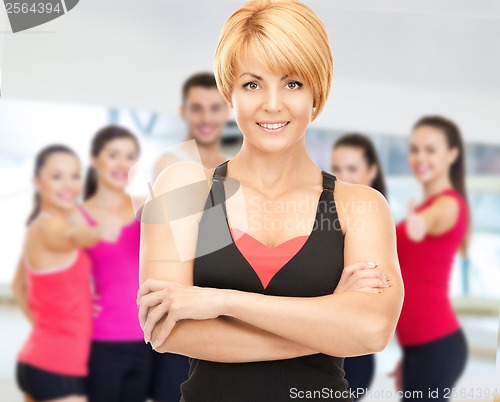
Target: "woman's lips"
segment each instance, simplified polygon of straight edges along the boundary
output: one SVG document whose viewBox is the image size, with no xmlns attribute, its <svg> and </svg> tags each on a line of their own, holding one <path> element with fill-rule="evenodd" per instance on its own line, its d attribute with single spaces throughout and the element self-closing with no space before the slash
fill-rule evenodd
<svg viewBox="0 0 500 402">
<path fill-rule="evenodd" d="M 76 194 L 71 192 L 67 192 L 63 193 L 58 193 L 57 197 L 63 201 L 72 201 L 76 199 Z"/>
<path fill-rule="evenodd" d="M 257 122 L 256 124 L 264 131 L 268 133 L 272 133 L 275 134 L 280 133 L 287 127 L 290 122 L 288 121 L 282 121 L 280 122 Z"/>
<path fill-rule="evenodd" d="M 113 172 L 112 175 L 113 179 L 122 181 L 123 180 L 127 179 L 128 175 L 126 172 Z"/>
</svg>

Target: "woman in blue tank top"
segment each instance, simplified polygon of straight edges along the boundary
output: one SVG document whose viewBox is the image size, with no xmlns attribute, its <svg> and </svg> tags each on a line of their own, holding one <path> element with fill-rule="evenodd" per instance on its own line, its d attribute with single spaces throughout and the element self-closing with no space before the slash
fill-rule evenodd
<svg viewBox="0 0 500 402">
<path fill-rule="evenodd" d="M 210 173 L 192 163 L 178 163 L 163 171 L 155 183 L 142 215 L 140 288 L 138 293 L 139 315 L 146 340 L 159 352 L 170 352 L 190 356 L 190 377 L 181 385 L 182 401 L 264 401 L 277 402 L 305 398 L 348 401 L 353 399 L 344 378 L 343 358 L 377 352 L 384 349 L 393 335 L 402 304 L 403 289 L 395 247 L 394 223 L 385 198 L 372 188 L 342 182 L 317 167 L 308 154 L 305 143 L 306 128 L 323 110 L 331 86 L 333 63 L 327 32 L 323 24 L 309 7 L 296 1 L 251 1 L 232 14 L 224 26 L 217 45 L 214 70 L 220 92 L 234 112 L 237 123 L 244 136 L 241 151 Z M 305 236 L 305 241 L 284 260 L 273 255 L 259 260 L 252 249 L 241 250 L 238 233 L 251 237 L 267 249 L 278 252 L 293 240 Z M 274 270 L 269 281 L 261 281 L 262 271 Z"/>
</svg>

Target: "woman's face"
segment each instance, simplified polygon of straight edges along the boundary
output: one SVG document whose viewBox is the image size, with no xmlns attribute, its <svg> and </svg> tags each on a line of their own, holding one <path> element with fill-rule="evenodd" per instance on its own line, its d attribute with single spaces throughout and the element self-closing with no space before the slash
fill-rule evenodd
<svg viewBox="0 0 500 402">
<path fill-rule="evenodd" d="M 123 191 L 126 187 L 128 183 L 128 173 L 138 158 L 138 150 L 134 140 L 127 138 L 119 138 L 107 142 L 97 157 L 93 157 L 93 165 L 97 173 L 98 178 L 100 182 L 111 188 Z"/>
<path fill-rule="evenodd" d="M 73 208 L 81 194 L 82 188 L 81 168 L 79 160 L 73 155 L 65 152 L 58 152 L 49 156 L 40 170 L 38 176 L 34 178 L 34 183 L 40 196 L 42 203 L 53 208 L 68 210 Z"/>
<path fill-rule="evenodd" d="M 409 166 L 419 182 L 424 183 L 430 182 L 440 178 L 444 175 L 448 175 L 450 167 L 458 155 L 458 150 L 455 148 L 449 148 L 444 134 L 440 129 L 429 126 L 421 126 L 414 130 L 410 138 L 409 153 Z"/>
<path fill-rule="evenodd" d="M 332 151 L 331 158 L 331 171 L 338 179 L 350 183 L 371 186 L 374 179 L 377 173 L 377 167 L 375 164 L 369 167 L 363 149 L 358 147 L 341 145 L 337 147 Z"/>
<path fill-rule="evenodd" d="M 280 152 L 291 146 L 304 137 L 306 129 L 311 121 L 313 105 L 313 96 L 312 89 L 298 76 L 275 75 L 271 72 L 256 58 L 254 53 L 250 49 L 239 61 L 232 93 L 231 106 L 234 110 L 236 122 L 248 142 L 263 152 Z"/>
</svg>

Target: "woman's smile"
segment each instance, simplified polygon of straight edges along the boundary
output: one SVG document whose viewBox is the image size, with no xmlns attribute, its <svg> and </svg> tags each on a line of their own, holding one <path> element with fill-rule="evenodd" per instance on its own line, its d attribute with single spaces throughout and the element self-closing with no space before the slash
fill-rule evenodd
<svg viewBox="0 0 500 402">
<path fill-rule="evenodd" d="M 264 131 L 268 133 L 272 133 L 275 134 L 280 133 L 285 130 L 285 129 L 291 121 L 281 121 L 279 122 L 257 122 L 256 124 Z"/>
</svg>

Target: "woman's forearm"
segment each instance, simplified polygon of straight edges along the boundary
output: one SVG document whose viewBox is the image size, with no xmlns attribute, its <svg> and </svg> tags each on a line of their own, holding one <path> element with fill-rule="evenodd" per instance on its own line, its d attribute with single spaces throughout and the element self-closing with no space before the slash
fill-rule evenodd
<svg viewBox="0 0 500 402">
<path fill-rule="evenodd" d="M 72 247 L 80 248 L 84 248 L 93 246 L 100 238 L 99 228 L 96 226 L 79 225 L 75 225 L 74 227 L 69 228 L 64 238 L 70 243 Z"/>
<path fill-rule="evenodd" d="M 400 309 L 396 290 L 392 287 L 379 294 L 359 292 L 349 292 L 318 297 L 305 298 L 279 297 L 229 290 L 220 290 L 226 293 L 223 314 L 230 316 L 294 342 L 298 342 L 311 349 L 333 356 L 354 356 L 377 352 L 385 348 L 393 334 Z"/>
<path fill-rule="evenodd" d="M 309 348 L 230 317 L 219 317 L 215 319 L 203 320 L 181 320 L 176 323 L 171 333 L 163 344 L 154 349 L 159 352 L 170 352 L 204 360 L 228 363 L 262 361 L 286 359 L 318 353 L 318 352 Z M 155 339 L 165 319 L 164 318 L 155 325 L 152 339 Z"/>
</svg>

